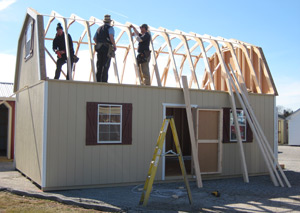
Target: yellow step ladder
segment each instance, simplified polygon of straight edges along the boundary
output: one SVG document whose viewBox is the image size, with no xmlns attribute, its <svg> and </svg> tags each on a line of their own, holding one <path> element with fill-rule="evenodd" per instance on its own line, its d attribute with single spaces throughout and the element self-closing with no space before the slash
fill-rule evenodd
<svg viewBox="0 0 300 213">
<path fill-rule="evenodd" d="M 169 124 L 170 124 L 177 153 L 175 153 L 179 160 L 180 166 L 186 187 L 190 204 L 192 204 L 192 197 L 186 173 L 186 171 L 182 154 L 176 129 L 174 120 L 172 116 L 167 116 L 164 120 L 162 125 L 153 156 L 152 160 L 150 164 L 150 167 L 148 171 L 147 178 L 145 182 L 141 198 L 139 204 L 145 206 L 147 205 L 149 197 L 151 192 L 157 169 L 158 164 L 161 156 L 162 156 L 162 150 L 165 139 L 166 134 Z"/>
</svg>

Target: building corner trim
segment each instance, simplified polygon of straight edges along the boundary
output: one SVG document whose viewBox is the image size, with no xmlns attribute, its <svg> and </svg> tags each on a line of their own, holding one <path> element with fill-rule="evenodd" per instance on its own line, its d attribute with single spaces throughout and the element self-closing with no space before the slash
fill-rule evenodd
<svg viewBox="0 0 300 213">
<path fill-rule="evenodd" d="M 42 171 L 41 178 L 42 176 L 41 186 L 42 188 L 46 187 L 46 175 L 47 157 L 47 123 L 48 105 L 48 81 L 45 81 L 44 86 L 44 110 L 43 115 L 44 119 L 43 124 L 43 139 L 42 156 Z"/>
<path fill-rule="evenodd" d="M 278 161 L 278 113 L 276 105 L 276 96 L 274 96 L 274 154 L 275 160 L 276 160 L 274 163 L 275 167 L 276 166 L 276 161 L 279 162 Z"/>
</svg>

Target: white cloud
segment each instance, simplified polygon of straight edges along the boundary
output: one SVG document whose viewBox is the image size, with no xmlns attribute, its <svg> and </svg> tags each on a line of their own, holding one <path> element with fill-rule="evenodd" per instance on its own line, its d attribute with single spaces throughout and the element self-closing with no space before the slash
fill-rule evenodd
<svg viewBox="0 0 300 213">
<path fill-rule="evenodd" d="M 129 17 L 121 13 L 114 11 L 104 8 L 103 9 L 108 11 L 112 13 L 120 16 L 128 19 Z"/>
<path fill-rule="evenodd" d="M 0 11 L 4 10 L 5 9 L 17 1 L 15 0 L 0 0 Z"/>
<path fill-rule="evenodd" d="M 15 67 L 16 59 L 15 55 L 8 54 L 4 54 L 0 53 L 0 82 L 14 82 L 15 71 Z"/>
</svg>

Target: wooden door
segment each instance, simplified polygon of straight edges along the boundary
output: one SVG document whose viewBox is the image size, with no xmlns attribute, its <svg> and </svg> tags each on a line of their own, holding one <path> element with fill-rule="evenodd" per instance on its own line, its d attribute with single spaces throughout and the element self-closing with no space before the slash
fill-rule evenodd
<svg viewBox="0 0 300 213">
<path fill-rule="evenodd" d="M 222 110 L 206 109 L 197 109 L 196 130 L 196 135 L 198 152 L 198 157 L 200 168 L 201 174 L 216 173 L 220 173 L 222 168 L 221 169 L 222 147 L 222 121 L 223 117 Z"/>
</svg>

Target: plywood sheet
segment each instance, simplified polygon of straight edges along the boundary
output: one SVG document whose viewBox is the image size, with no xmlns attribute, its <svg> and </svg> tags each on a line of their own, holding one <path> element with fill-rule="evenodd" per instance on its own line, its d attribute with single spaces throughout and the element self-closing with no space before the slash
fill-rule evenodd
<svg viewBox="0 0 300 213">
<path fill-rule="evenodd" d="M 218 138 L 218 131 L 219 115 L 219 111 L 212 111 L 204 110 L 206 111 L 199 110 L 198 113 L 198 132 L 197 139 L 200 140 L 217 140 Z"/>
<path fill-rule="evenodd" d="M 218 144 L 216 143 L 198 143 L 198 158 L 201 170 L 202 173 L 211 172 L 217 172 L 218 170 Z"/>
</svg>

